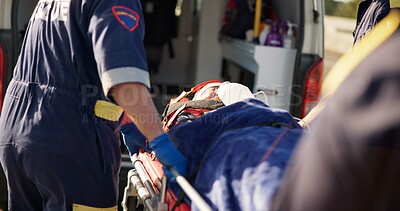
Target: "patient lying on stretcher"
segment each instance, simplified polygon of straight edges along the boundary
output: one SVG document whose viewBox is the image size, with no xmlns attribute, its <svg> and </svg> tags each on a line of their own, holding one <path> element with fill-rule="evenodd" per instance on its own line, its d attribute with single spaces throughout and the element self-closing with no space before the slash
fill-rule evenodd
<svg viewBox="0 0 400 211">
<path fill-rule="evenodd" d="M 302 129 L 288 112 L 271 108 L 261 101 L 248 94 L 250 91 L 235 89 L 236 94 L 228 92 L 227 83 L 214 82 L 200 85 L 172 100 L 164 113 L 164 128 L 168 133 L 171 141 L 176 145 L 178 149 L 189 161 L 188 178 L 194 187 L 215 210 L 268 210 L 272 197 L 279 185 L 285 168 L 302 133 Z M 171 183 L 170 188 L 178 197 L 181 191 L 177 184 Z M 241 86 L 231 83 L 230 87 Z M 192 210 L 196 210 L 196 206 L 192 206 Z"/>
</svg>

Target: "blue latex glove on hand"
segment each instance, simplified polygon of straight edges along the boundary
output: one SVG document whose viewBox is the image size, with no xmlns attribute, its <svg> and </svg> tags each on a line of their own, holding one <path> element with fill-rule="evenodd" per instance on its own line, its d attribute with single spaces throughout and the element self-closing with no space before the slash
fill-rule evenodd
<svg viewBox="0 0 400 211">
<path fill-rule="evenodd" d="M 152 151 L 146 145 L 146 139 L 144 135 L 138 129 L 133 122 L 129 122 L 128 124 L 122 125 L 120 130 L 123 136 L 124 143 L 128 150 L 130 155 L 133 155 L 134 153 L 138 153 L 141 147 L 142 147 L 146 150 L 144 151 Z"/>
<path fill-rule="evenodd" d="M 167 134 L 162 134 L 153 140 L 149 142 L 149 146 L 154 150 L 159 161 L 163 164 L 163 168 L 165 176 L 169 179 L 173 181 L 174 181 L 175 177 L 172 174 L 169 169 L 172 168 L 177 171 L 177 172 L 183 176 L 186 176 L 187 170 L 187 162 L 186 158 L 182 155 L 170 141 Z"/>
</svg>

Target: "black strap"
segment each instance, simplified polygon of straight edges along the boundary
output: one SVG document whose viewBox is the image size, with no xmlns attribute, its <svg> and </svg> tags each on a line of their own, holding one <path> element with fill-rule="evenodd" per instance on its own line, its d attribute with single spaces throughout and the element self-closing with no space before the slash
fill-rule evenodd
<svg viewBox="0 0 400 211">
<path fill-rule="evenodd" d="M 171 211 L 175 211 L 176 208 L 181 204 L 183 200 L 186 195 L 184 191 L 182 191 L 179 196 L 173 207 L 172 207 Z"/>
<path fill-rule="evenodd" d="M 166 112 L 164 111 L 166 117 L 168 116 L 177 110 L 184 105 L 186 105 L 185 107 L 195 108 L 196 109 L 200 109 L 215 110 L 224 106 L 223 102 L 218 100 L 194 100 L 196 101 L 181 102 L 177 102 L 169 105 Z"/>
</svg>

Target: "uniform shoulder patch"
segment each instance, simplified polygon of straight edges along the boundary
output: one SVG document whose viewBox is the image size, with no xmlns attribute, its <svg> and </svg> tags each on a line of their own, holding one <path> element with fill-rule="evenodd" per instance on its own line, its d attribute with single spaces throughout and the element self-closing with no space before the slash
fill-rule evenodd
<svg viewBox="0 0 400 211">
<path fill-rule="evenodd" d="M 127 7 L 123 6 L 113 6 L 112 9 L 112 11 L 115 17 L 121 25 L 122 25 L 127 29 L 132 32 L 133 31 L 138 27 L 139 23 L 139 17 L 138 13 L 131 9 Z"/>
</svg>

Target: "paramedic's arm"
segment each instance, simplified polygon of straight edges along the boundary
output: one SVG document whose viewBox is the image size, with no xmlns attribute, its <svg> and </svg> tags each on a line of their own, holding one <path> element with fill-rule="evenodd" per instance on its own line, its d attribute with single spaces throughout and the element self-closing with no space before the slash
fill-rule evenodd
<svg viewBox="0 0 400 211">
<path fill-rule="evenodd" d="M 148 140 L 152 140 L 157 137 L 163 134 L 162 126 L 160 118 L 153 102 L 150 94 L 147 87 L 140 83 L 125 83 L 116 85 L 112 88 L 111 92 L 114 99 L 124 110 L 131 118 L 135 124 Z"/>
<path fill-rule="evenodd" d="M 167 134 L 164 133 L 162 129 L 162 125 L 158 114 L 147 87 L 140 83 L 124 83 L 113 86 L 111 92 L 114 99 L 125 111 L 132 119 L 135 124 L 148 140 L 150 140 L 149 145 L 156 153 L 158 159 L 163 165 L 163 169 L 166 176 L 171 179 L 173 178 L 172 174 L 169 172 L 169 168 L 173 168 L 182 175 L 185 176 L 187 169 L 187 160 L 176 148 L 170 141 Z"/>
</svg>

